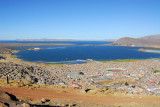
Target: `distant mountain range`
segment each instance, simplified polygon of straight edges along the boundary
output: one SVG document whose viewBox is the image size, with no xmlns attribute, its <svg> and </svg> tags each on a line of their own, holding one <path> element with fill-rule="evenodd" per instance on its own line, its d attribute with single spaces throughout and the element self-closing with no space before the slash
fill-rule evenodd
<svg viewBox="0 0 160 107">
<path fill-rule="evenodd" d="M 115 39 L 111 39 L 99 40 L 81 40 L 67 39 L 17 39 L 17 41 L 115 41 Z"/>
<path fill-rule="evenodd" d="M 160 34 L 156 35 L 152 35 L 146 36 L 139 38 L 133 38 L 127 37 L 121 38 L 116 41 L 112 42 L 111 45 L 122 46 L 129 46 L 144 47 L 160 47 Z"/>
<path fill-rule="evenodd" d="M 114 41 L 109 45 L 124 46 L 128 46 L 143 47 L 155 47 L 159 48 L 160 46 L 160 34 L 156 35 L 152 35 L 146 36 L 139 38 L 124 37 L 117 40 L 113 39 L 99 40 L 82 40 L 66 39 L 20 39 L 16 41 Z"/>
</svg>

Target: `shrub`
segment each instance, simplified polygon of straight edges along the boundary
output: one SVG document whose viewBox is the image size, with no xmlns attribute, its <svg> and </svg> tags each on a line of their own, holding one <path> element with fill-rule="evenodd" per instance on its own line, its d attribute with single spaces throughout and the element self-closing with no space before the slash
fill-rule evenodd
<svg viewBox="0 0 160 107">
<path fill-rule="evenodd" d="M 80 75 L 84 75 L 84 73 L 83 72 L 79 72 Z"/>
<path fill-rule="evenodd" d="M 65 86 L 60 87 L 63 89 L 65 89 Z"/>
<path fill-rule="evenodd" d="M 103 90 L 105 91 L 109 90 L 109 87 L 104 87 Z"/>
<path fill-rule="evenodd" d="M 135 86 L 130 86 L 133 88 L 135 88 Z"/>
<path fill-rule="evenodd" d="M 129 85 L 126 81 L 125 84 L 127 87 Z"/>
</svg>

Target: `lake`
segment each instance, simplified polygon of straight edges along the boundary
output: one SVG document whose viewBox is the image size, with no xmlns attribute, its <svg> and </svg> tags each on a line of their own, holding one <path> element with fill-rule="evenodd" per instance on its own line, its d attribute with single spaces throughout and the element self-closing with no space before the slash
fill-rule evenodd
<svg viewBox="0 0 160 107">
<path fill-rule="evenodd" d="M 53 62 L 60 63 L 67 63 L 72 62 L 72 64 L 75 63 L 85 63 L 86 58 L 87 59 L 91 59 L 99 61 L 113 60 L 122 59 L 143 59 L 156 58 L 160 58 L 160 54 L 154 53 L 150 53 L 138 51 L 137 50 L 142 47 L 128 47 L 110 46 L 98 46 L 98 44 L 106 44 L 111 42 L 101 41 L 53 41 L 50 43 L 68 43 L 77 44 L 74 46 L 36 46 L 20 47 L 16 49 L 28 49 L 32 47 L 41 48 L 43 48 L 43 50 L 35 50 L 21 51 L 14 54 L 16 55 L 21 59 L 25 61 L 39 62 L 50 63 L 55 63 Z M 89 45 L 84 45 L 86 44 L 91 44 Z M 35 42 L 38 43 L 40 42 Z M 47 43 L 49 42 L 44 42 Z"/>
</svg>

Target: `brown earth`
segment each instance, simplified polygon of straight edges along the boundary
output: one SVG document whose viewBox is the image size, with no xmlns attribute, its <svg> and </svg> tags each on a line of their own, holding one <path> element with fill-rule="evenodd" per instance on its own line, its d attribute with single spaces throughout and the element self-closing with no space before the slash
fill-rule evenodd
<svg viewBox="0 0 160 107">
<path fill-rule="evenodd" d="M 99 94 L 92 94 L 82 93 L 80 89 L 75 89 L 71 87 L 61 88 L 63 87 L 58 87 L 58 88 L 54 86 L 41 86 L 43 87 L 33 89 L 31 88 L 13 87 L 9 87 L 3 88 L 5 87 L 0 87 L 0 90 L 2 90 L 6 92 L 10 93 L 18 97 L 23 97 L 28 98 L 33 100 L 38 99 L 44 98 L 47 99 L 62 99 L 60 98 L 66 99 L 70 99 L 78 101 L 82 101 L 91 103 L 104 104 L 117 104 L 121 105 L 135 103 L 142 104 L 140 103 L 144 104 L 148 103 L 153 104 L 156 106 L 154 107 L 158 107 L 159 104 L 160 106 L 160 98 L 159 96 L 155 96 L 137 95 L 127 95 L 118 93 L 109 95 Z"/>
</svg>

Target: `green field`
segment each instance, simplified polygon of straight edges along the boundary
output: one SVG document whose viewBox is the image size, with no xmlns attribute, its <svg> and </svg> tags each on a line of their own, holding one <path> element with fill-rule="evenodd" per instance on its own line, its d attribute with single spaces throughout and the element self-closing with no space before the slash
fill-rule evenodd
<svg viewBox="0 0 160 107">
<path fill-rule="evenodd" d="M 96 62 L 101 62 L 105 63 L 110 62 L 133 62 L 141 60 L 145 60 L 143 59 L 118 59 L 116 60 L 103 61 L 98 61 Z"/>
</svg>

